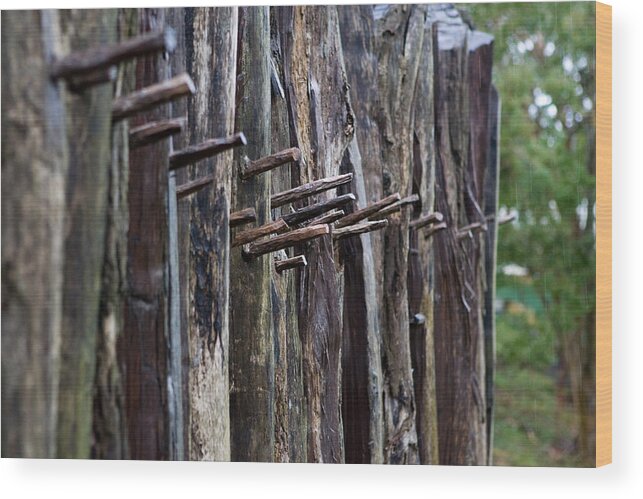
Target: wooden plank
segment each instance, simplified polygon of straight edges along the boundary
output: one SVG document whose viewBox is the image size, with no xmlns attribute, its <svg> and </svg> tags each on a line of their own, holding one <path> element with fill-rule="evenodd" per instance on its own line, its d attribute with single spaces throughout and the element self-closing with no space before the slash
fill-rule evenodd
<svg viewBox="0 0 643 499">
<path fill-rule="evenodd" d="M 380 210 L 374 214 L 368 217 L 369 220 L 378 220 L 383 219 L 391 215 L 400 211 L 404 207 L 411 207 L 416 204 L 420 202 L 420 198 L 418 194 L 414 194 L 401 199 L 390 205 Z"/>
</svg>

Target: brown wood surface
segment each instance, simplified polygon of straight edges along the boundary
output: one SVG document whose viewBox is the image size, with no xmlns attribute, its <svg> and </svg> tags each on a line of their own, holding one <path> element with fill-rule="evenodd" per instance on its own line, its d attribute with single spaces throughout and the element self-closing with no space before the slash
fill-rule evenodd
<svg viewBox="0 0 643 499">
<path fill-rule="evenodd" d="M 102 39 L 94 48 L 87 50 L 80 50 L 71 53 L 53 63 L 51 70 L 51 78 L 68 78 L 75 75 L 92 73 L 98 70 L 107 68 L 129 59 L 144 56 L 163 51 L 171 53 L 176 45 L 176 37 L 174 32 L 170 27 L 163 30 L 145 34 L 131 39 L 125 40 L 115 45 L 101 46 Z M 80 49 L 87 45 L 79 45 Z M 92 45 L 94 40 L 89 41 Z M 116 15 L 113 11 L 111 15 Z"/>
<path fill-rule="evenodd" d="M 215 178 L 216 177 L 212 174 L 184 183 L 180 185 L 176 186 L 176 193 L 177 199 L 181 199 L 197 192 L 207 187 L 212 185 Z"/>
<path fill-rule="evenodd" d="M 250 207 L 235 212 L 231 212 L 229 219 L 229 224 L 231 228 L 250 223 L 256 221 L 256 213 L 254 208 Z"/>
<path fill-rule="evenodd" d="M 347 215 L 342 219 L 337 222 L 337 227 L 339 228 L 351 225 L 368 218 L 372 215 L 378 212 L 383 208 L 388 206 L 401 200 L 400 193 L 396 193 L 389 196 L 363 208 Z"/>
<path fill-rule="evenodd" d="M 186 73 L 167 80 L 147 86 L 130 94 L 121 96 L 114 100 L 112 107 L 112 120 L 117 121 L 151 109 L 173 100 L 191 95 L 196 92 L 196 88 L 189 75 Z"/>
<path fill-rule="evenodd" d="M 143 124 L 143 125 L 130 129 L 129 134 L 129 144 L 130 148 L 141 147 L 176 134 L 182 133 L 187 123 L 187 117 L 176 118 Z"/>
<path fill-rule="evenodd" d="M 265 225 L 246 230 L 242 232 L 237 233 L 234 238 L 232 243 L 232 247 L 240 246 L 251 242 L 268 235 L 275 233 L 282 233 L 288 230 L 288 225 L 282 218 L 266 224 Z"/>
<path fill-rule="evenodd" d="M 245 163 L 241 174 L 243 179 L 246 180 L 262 173 L 264 173 L 287 163 L 300 161 L 301 153 L 299 149 L 295 147 L 292 147 L 258 159 L 249 161 Z"/>
<path fill-rule="evenodd" d="M 169 169 L 172 170 L 178 168 L 184 167 L 225 151 L 231 148 L 246 145 L 247 141 L 242 131 L 233 135 L 223 138 L 213 138 L 172 153 L 169 158 Z"/>
<path fill-rule="evenodd" d="M 339 240 L 349 237 L 366 233 L 382 229 L 388 225 L 388 220 L 379 220 L 377 221 L 364 222 L 340 228 L 333 229 L 332 233 L 334 239 Z"/>
<path fill-rule="evenodd" d="M 283 272 L 283 271 L 295 268 L 303 267 L 307 266 L 307 261 L 304 255 L 299 255 L 294 257 L 281 260 L 275 260 L 275 270 L 279 273 Z"/>
<path fill-rule="evenodd" d="M 314 225 L 295 230 L 261 241 L 250 243 L 243 250 L 244 254 L 250 257 L 256 257 L 290 247 L 319 237 L 330 233 L 330 229 L 328 225 Z"/>
<path fill-rule="evenodd" d="M 283 220 L 290 226 L 296 225 L 311 219 L 331 210 L 344 206 L 356 200 L 355 196 L 351 193 L 347 194 L 344 194 L 331 199 L 307 206 L 294 212 L 282 215 Z"/>
<path fill-rule="evenodd" d="M 271 195 L 271 208 L 275 208 L 290 203 L 295 202 L 318 193 L 322 192 L 350 183 L 353 177 L 352 173 L 330 177 L 318 180 L 275 194 Z"/>
</svg>

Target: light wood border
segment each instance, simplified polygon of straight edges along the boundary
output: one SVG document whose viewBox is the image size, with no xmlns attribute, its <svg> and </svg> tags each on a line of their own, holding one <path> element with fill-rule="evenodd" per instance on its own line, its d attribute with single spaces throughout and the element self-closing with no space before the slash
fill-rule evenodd
<svg viewBox="0 0 643 499">
<path fill-rule="evenodd" d="M 612 198 L 612 12 L 611 6 L 596 2 L 596 194 L 597 198 L 596 209 L 596 466 L 601 466 L 612 462 L 612 288 L 612 222 L 611 218 Z"/>
</svg>

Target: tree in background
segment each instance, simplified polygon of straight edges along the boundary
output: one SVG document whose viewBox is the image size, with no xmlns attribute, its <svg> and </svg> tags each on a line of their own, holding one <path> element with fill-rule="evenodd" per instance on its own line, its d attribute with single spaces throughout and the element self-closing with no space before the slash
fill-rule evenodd
<svg viewBox="0 0 643 499">
<path fill-rule="evenodd" d="M 557 364 L 559 396 L 570 397 L 574 409 L 577 434 L 575 452 L 584 464 L 593 463 L 595 451 L 595 195 L 595 6 L 589 2 L 501 4 L 469 4 L 460 6 L 480 29 L 495 35 L 494 80 L 502 99 L 500 198 L 501 213 L 515 213 L 516 219 L 509 227 L 501 229 L 498 247 L 498 286 L 500 298 L 509 291 L 524 310 L 531 311 L 531 320 L 521 321 L 522 330 L 513 332 L 513 343 L 503 342 L 502 336 L 510 319 L 499 321 L 499 362 L 527 363 L 534 367 L 544 367 L 552 361 Z M 516 345 L 528 345 L 521 350 Z"/>
</svg>

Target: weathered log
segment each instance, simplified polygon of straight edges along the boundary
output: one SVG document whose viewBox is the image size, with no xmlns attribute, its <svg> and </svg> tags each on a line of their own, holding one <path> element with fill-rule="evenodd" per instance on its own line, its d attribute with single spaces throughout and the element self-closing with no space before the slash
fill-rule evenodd
<svg viewBox="0 0 643 499">
<path fill-rule="evenodd" d="M 176 46 L 176 38 L 174 30 L 166 27 L 163 31 L 146 34 L 111 46 L 101 46 L 81 52 L 73 52 L 65 57 L 53 63 L 50 73 L 52 78 L 69 78 L 76 75 L 92 73 L 102 69 L 106 69 L 129 59 L 164 51 L 169 53 L 173 52 Z"/>
<path fill-rule="evenodd" d="M 93 390 L 96 367 L 96 352 L 99 324 L 102 274 L 104 259 L 108 196 L 108 173 L 110 161 L 112 87 L 104 84 L 77 96 L 69 95 L 66 103 L 68 155 L 67 186 L 64 192 L 67 199 L 65 229 L 60 383 L 58 403 L 57 442 L 57 458 L 89 459 L 93 440 L 92 427 Z M 97 38 L 109 43 L 116 40 L 116 11 L 71 9 L 60 12 L 62 35 L 68 42 L 71 50 L 84 47 Z"/>
<path fill-rule="evenodd" d="M 193 180 L 189 182 L 180 185 L 176 187 L 176 195 L 177 199 L 181 199 L 194 193 L 212 184 L 215 178 L 214 175 L 208 175 L 201 178 Z"/>
<path fill-rule="evenodd" d="M 480 231 L 485 232 L 487 231 L 487 224 L 480 222 L 474 222 L 464 226 L 458 229 L 456 234 L 456 238 L 460 240 L 471 235 L 471 233 Z"/>
<path fill-rule="evenodd" d="M 378 67 L 387 69 L 377 73 L 380 86 L 383 172 L 385 192 L 399 192 L 404 196 L 411 195 L 413 187 L 412 155 L 414 144 L 414 112 L 417 100 L 428 96 L 416 97 L 422 58 L 426 55 L 424 37 L 431 34 L 426 28 L 427 5 L 398 6 L 383 7 L 382 15 L 377 22 L 377 34 L 387 41 L 378 45 Z M 385 438 L 384 461 L 390 464 L 419 464 L 415 393 L 411 359 L 408 293 L 409 213 L 405 211 L 398 217 L 392 217 L 384 232 L 382 352 L 384 378 L 383 389 Z"/>
<path fill-rule="evenodd" d="M 1 375 L 2 379 L 1 440 L 3 458 L 56 458 L 56 429 L 60 362 L 61 315 L 64 249 L 65 197 L 67 170 L 64 93 L 58 85 L 53 85 L 48 77 L 47 61 L 51 59 L 60 39 L 57 33 L 59 11 L 7 11 L 2 12 L 1 20 L 2 72 L 1 156 L 3 180 L 1 184 L 2 277 L 1 312 L 2 346 Z"/>
<path fill-rule="evenodd" d="M 346 463 L 382 463 L 384 446 L 383 401 L 383 378 L 381 352 L 382 334 L 380 317 L 382 310 L 382 231 L 376 231 L 363 238 L 349 238 L 340 243 L 339 255 L 344 265 L 344 282 L 342 349 L 342 413 Z M 342 161 L 341 171 L 354 171 L 353 191 L 357 198 L 357 209 L 383 197 L 382 184 L 383 163 L 381 153 L 379 121 L 380 105 L 376 46 L 381 39 L 376 35 L 373 7 L 369 5 L 355 6 L 337 6 L 350 97 L 355 117 L 355 136 Z"/>
<path fill-rule="evenodd" d="M 231 136 L 223 138 L 214 138 L 172 153 L 169 158 L 169 169 L 172 170 L 190 165 L 201 160 L 205 159 L 225 151 L 232 148 L 248 144 L 246 138 L 242 131 Z"/>
<path fill-rule="evenodd" d="M 435 252 L 435 294 L 441 298 L 435 301 L 434 312 L 436 383 L 440 464 L 481 465 L 488 462 L 486 410 L 486 378 L 484 336 L 482 328 L 482 238 L 473 238 L 465 249 L 458 242 L 458 230 L 446 230 L 432 240 Z M 454 228 L 478 222 L 483 215 L 479 206 L 484 206 L 483 181 L 488 159 L 488 114 L 493 39 L 487 35 L 472 32 L 455 10 L 452 14 L 436 7 L 434 14 L 437 26 L 435 97 L 436 198 L 435 209 L 443 214 L 447 225 Z"/>
<path fill-rule="evenodd" d="M 272 260 L 268 258 L 244 259 L 242 252 L 236 251 L 231 253 L 230 270 L 230 386 L 231 460 L 269 462 L 274 459 L 275 426 L 274 409 L 274 354 L 271 306 L 271 280 L 273 269 Z M 270 16 L 268 6 L 239 8 L 236 88 L 235 125 L 252 139 L 245 152 L 252 157 L 260 158 L 268 155 L 271 147 L 270 98 L 271 79 L 270 64 Z M 252 206 L 256 209 L 258 226 L 270 221 L 269 199 L 271 173 L 249 177 L 244 181 L 240 175 L 232 175 L 232 207 L 236 209 Z M 240 173 L 245 166 L 245 157 L 237 150 L 234 155 L 234 166 Z"/>
<path fill-rule="evenodd" d="M 275 431 L 274 462 L 305 462 L 307 458 L 307 401 L 304 393 L 302 347 L 302 338 L 299 333 L 298 300 L 299 282 L 305 269 L 295 272 L 273 273 L 271 281 L 271 326 L 274 332 L 273 336 L 275 395 L 274 411 Z M 293 117 L 293 87 L 287 81 L 287 65 L 284 59 L 284 50 L 270 51 L 272 100 L 270 107 L 271 121 L 271 151 L 279 151 L 299 144 Z M 303 171 L 296 162 L 285 167 L 272 170 L 270 174 L 270 193 L 281 192 L 306 182 L 302 177 Z M 293 7 L 271 7 L 271 47 L 280 47 L 281 41 L 286 39 L 289 29 L 281 23 L 292 11 Z M 275 209 L 274 218 L 280 217 L 282 212 L 287 211 L 285 207 Z M 295 253 L 282 250 L 278 253 L 284 258 Z"/>
<path fill-rule="evenodd" d="M 345 194 L 334 198 L 308 206 L 291 213 L 283 215 L 282 217 L 290 227 L 304 222 L 312 218 L 345 205 L 354 201 L 356 197 L 352 194 Z"/>
<path fill-rule="evenodd" d="M 271 196 L 271 207 L 273 209 L 286 204 L 295 202 L 318 193 L 326 191 L 336 187 L 350 183 L 353 178 L 353 173 L 329 177 L 311 182 Z"/>
<path fill-rule="evenodd" d="M 112 120 L 116 121 L 124 119 L 138 113 L 151 109 L 160 105 L 195 93 L 197 89 L 189 75 L 186 73 L 165 81 L 145 87 L 128 95 L 122 96 L 114 100 L 112 107 Z"/>
<path fill-rule="evenodd" d="M 336 221 L 345 216 L 345 212 L 342 210 L 334 210 L 319 217 L 313 219 L 308 223 L 313 224 L 330 224 Z"/>
<path fill-rule="evenodd" d="M 77 93 L 94 86 L 106 83 L 110 83 L 116 80 L 118 74 L 118 70 L 116 66 L 109 66 L 109 67 L 96 70 L 92 72 L 74 77 L 69 79 L 67 85 L 70 91 Z"/>
<path fill-rule="evenodd" d="M 303 267 L 307 266 L 307 261 L 304 255 L 299 255 L 294 257 L 282 260 L 275 260 L 275 270 L 280 273 L 286 270 L 296 268 Z"/>
<path fill-rule="evenodd" d="M 288 224 L 283 219 L 279 219 L 273 222 L 238 233 L 234 238 L 232 243 L 232 247 L 240 246 L 251 242 L 268 235 L 275 233 L 283 233 L 289 229 Z"/>
<path fill-rule="evenodd" d="M 434 212 L 423 216 L 411 221 L 409 225 L 410 228 L 417 230 L 431 224 L 442 222 L 444 218 L 442 214 L 438 212 Z"/>
<path fill-rule="evenodd" d="M 235 458 L 231 451 L 231 418 L 236 416 L 231 410 L 230 399 L 234 336 L 229 325 L 230 308 L 237 306 L 230 292 L 230 241 L 229 212 L 255 205 L 249 201 L 237 207 L 231 203 L 233 150 L 228 150 L 197 163 L 191 169 L 177 170 L 177 176 L 183 180 L 211 174 L 215 176 L 214 187 L 184 203 L 190 209 L 184 214 L 179 210 L 181 225 L 179 236 L 185 241 L 180 248 L 182 260 L 190 263 L 182 268 L 185 280 L 182 284 L 186 343 L 187 357 L 184 364 L 187 375 L 186 431 L 187 437 L 186 449 L 188 458 L 192 460 L 225 461 Z M 199 91 L 188 103 L 188 135 L 182 146 L 199 143 L 213 137 L 226 137 L 246 127 L 235 128 L 236 85 L 237 81 L 238 7 L 178 9 L 176 23 L 183 22 L 186 49 L 185 68 L 193 76 Z M 260 140 L 250 128 L 249 133 L 253 140 Z"/>
<path fill-rule="evenodd" d="M 149 123 L 136 127 L 130 129 L 129 134 L 129 148 L 141 147 L 179 133 L 182 133 L 186 125 L 187 117 L 180 117 L 167 120 L 162 120 Z"/>
<path fill-rule="evenodd" d="M 127 285 L 125 289 L 123 330 L 118 346 L 120 363 L 123 367 L 124 379 L 124 408 L 129 455 L 130 459 L 165 460 L 170 457 L 169 434 L 170 423 L 167 402 L 168 347 L 167 317 L 169 300 L 166 278 L 168 266 L 168 222 L 167 209 L 168 187 L 167 162 L 170 144 L 166 141 L 152 144 L 148 148 L 129 151 L 128 201 L 129 215 L 129 226 L 127 234 Z M 153 55 L 136 60 L 136 87 L 144 87 L 166 76 L 167 64 L 160 57 Z M 146 9 L 138 12 L 136 23 L 143 32 L 158 22 L 164 23 L 164 9 Z M 169 118 L 169 110 L 162 107 L 145 107 L 146 111 L 133 119 L 135 125 Z"/>
<path fill-rule="evenodd" d="M 235 212 L 230 213 L 229 220 L 229 226 L 232 228 L 249 223 L 256 221 L 256 212 L 253 207 L 249 207 Z"/>
<path fill-rule="evenodd" d="M 419 195 L 413 194 L 402 199 L 378 211 L 372 215 L 367 218 L 370 220 L 380 220 L 400 211 L 404 207 L 408 207 L 413 205 L 419 203 L 420 199 Z"/>
<path fill-rule="evenodd" d="M 381 209 L 401 200 L 401 197 L 399 193 L 395 193 L 364 208 L 351 213 L 338 221 L 336 224 L 337 228 L 345 227 L 356 223 L 367 218 L 381 210 Z"/>
<path fill-rule="evenodd" d="M 447 228 L 447 224 L 443 221 L 442 223 L 434 225 L 424 232 L 424 239 L 428 239 L 435 234 L 435 233 Z"/>
<path fill-rule="evenodd" d="M 283 249 L 317 238 L 330 232 L 330 227 L 327 225 L 314 225 L 291 231 L 263 241 L 251 243 L 243 248 L 243 252 L 246 257 L 252 258 Z"/>
<path fill-rule="evenodd" d="M 381 229 L 388 225 L 388 220 L 379 220 L 377 221 L 373 221 L 352 225 L 346 227 L 333 229 L 332 233 L 333 239 L 338 240 L 357 235 L 370 232 Z"/>
<path fill-rule="evenodd" d="M 262 173 L 266 172 L 285 164 L 299 161 L 301 157 L 301 152 L 298 148 L 294 147 L 261 158 L 256 160 L 246 160 L 241 170 L 241 175 L 242 179 L 247 180 Z"/>
</svg>

